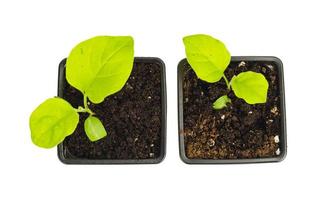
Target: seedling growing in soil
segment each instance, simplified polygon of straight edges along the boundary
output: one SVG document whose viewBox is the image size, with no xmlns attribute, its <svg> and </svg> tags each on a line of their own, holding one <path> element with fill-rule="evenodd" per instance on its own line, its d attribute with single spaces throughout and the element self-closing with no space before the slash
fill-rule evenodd
<svg viewBox="0 0 325 200">
<path fill-rule="evenodd" d="M 88 113 L 89 115 L 84 124 L 85 133 L 91 141 L 96 141 L 103 138 L 107 135 L 105 128 L 94 112 L 88 106 L 89 101 L 95 104 L 99 104 L 108 96 L 117 92 L 122 89 L 129 77 L 132 70 L 134 58 L 134 45 L 133 38 L 129 36 L 98 36 L 82 42 L 73 48 L 67 59 L 66 66 L 66 78 L 69 84 L 79 90 L 83 95 L 83 105 L 77 108 L 73 108 L 70 103 L 63 99 L 58 97 L 50 98 L 45 101 L 36 108 L 31 114 L 29 123 L 31 132 L 31 137 L 34 144 L 40 147 L 47 148 L 51 148 L 62 142 L 64 138 L 72 134 L 76 128 L 79 121 L 79 113 Z"/>
<path fill-rule="evenodd" d="M 187 59 L 190 65 L 198 77 L 202 80 L 211 83 L 218 82 L 222 77 L 224 80 L 228 90 L 232 90 L 237 97 L 245 100 L 249 104 L 265 103 L 267 99 L 268 83 L 263 74 L 250 71 L 244 72 L 232 77 L 231 81 L 228 80 L 224 73 L 231 60 L 231 56 L 224 44 L 220 41 L 210 36 L 201 34 L 185 36 L 183 40 L 185 47 Z M 231 103 L 231 99 L 227 95 L 223 95 L 216 100 L 213 104 L 213 109 L 221 109 L 227 106 L 227 103 Z"/>
</svg>

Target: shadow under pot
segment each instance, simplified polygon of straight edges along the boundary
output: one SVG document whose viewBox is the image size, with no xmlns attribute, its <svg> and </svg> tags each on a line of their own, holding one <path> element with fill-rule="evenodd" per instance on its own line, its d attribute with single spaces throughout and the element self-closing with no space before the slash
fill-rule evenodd
<svg viewBox="0 0 325 200">
<path fill-rule="evenodd" d="M 80 113 L 80 118 L 79 123 L 74 133 L 66 138 L 62 143 L 58 145 L 58 157 L 63 163 L 70 164 L 149 164 L 160 163 L 164 158 L 166 150 L 166 98 L 165 67 L 163 61 L 158 58 L 145 58 L 135 57 L 133 69 L 128 80 L 122 89 L 118 92 L 108 97 L 100 104 L 89 104 L 90 108 L 102 122 L 108 134 L 106 137 L 95 142 L 91 142 L 86 135 L 84 131 L 84 124 L 87 114 Z M 76 109 L 79 105 L 83 105 L 83 97 L 81 93 L 66 82 L 65 69 L 66 58 L 59 64 L 58 96 L 69 101 Z"/>
<path fill-rule="evenodd" d="M 180 157 L 185 163 L 192 164 L 215 164 L 238 163 L 250 163 L 273 162 L 281 161 L 285 158 L 287 145 L 286 136 L 286 126 L 285 103 L 284 83 L 282 62 L 278 58 L 272 57 L 251 57 L 232 57 L 231 62 L 225 72 L 226 77 L 230 78 L 240 73 L 248 70 L 261 73 L 265 76 L 269 84 L 267 99 L 266 103 L 252 105 L 248 104 L 242 99 L 237 98 L 231 90 L 228 94 L 232 102 L 226 107 L 220 110 L 215 110 L 212 105 L 215 100 L 228 92 L 226 84 L 223 80 L 215 83 L 208 83 L 201 80 L 200 81 L 185 58 L 178 64 L 178 99 L 179 137 Z"/>
</svg>

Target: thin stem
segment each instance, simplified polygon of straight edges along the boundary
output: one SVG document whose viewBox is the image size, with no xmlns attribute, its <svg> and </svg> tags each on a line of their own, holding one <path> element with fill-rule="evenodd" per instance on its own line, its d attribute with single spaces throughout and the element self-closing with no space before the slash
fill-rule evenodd
<svg viewBox="0 0 325 200">
<path fill-rule="evenodd" d="M 89 113 L 90 115 L 94 115 L 95 113 L 91 111 L 89 107 L 88 106 L 87 96 L 85 95 L 84 94 L 83 103 L 84 103 L 84 107 L 80 106 L 76 109 L 75 110 L 76 112 L 81 113 Z"/>
<path fill-rule="evenodd" d="M 94 115 L 95 113 L 92 112 L 88 106 L 87 96 L 84 94 L 83 103 L 84 101 L 84 107 L 86 110 L 90 115 Z"/>
<path fill-rule="evenodd" d="M 81 106 L 80 106 L 76 109 L 75 107 L 75 111 L 79 113 L 85 113 L 88 111 L 86 109 Z"/>
<path fill-rule="evenodd" d="M 83 98 L 84 107 L 87 111 L 89 109 L 87 101 L 87 97 L 84 93 Z"/>
<path fill-rule="evenodd" d="M 230 90 L 230 85 L 228 79 L 227 78 L 223 73 L 223 78 L 227 86 L 227 89 Z"/>
</svg>

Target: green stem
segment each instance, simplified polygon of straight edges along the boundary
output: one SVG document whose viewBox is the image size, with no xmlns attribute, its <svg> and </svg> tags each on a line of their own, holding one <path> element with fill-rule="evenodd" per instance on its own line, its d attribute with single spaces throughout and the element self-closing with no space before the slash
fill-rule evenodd
<svg viewBox="0 0 325 200">
<path fill-rule="evenodd" d="M 90 110 L 89 109 L 87 101 L 87 97 L 84 93 L 83 98 L 84 107 L 86 110 Z"/>
<path fill-rule="evenodd" d="M 84 96 L 83 100 L 84 104 L 84 107 L 86 110 L 90 115 L 94 115 L 95 113 L 92 112 L 88 106 L 87 96 L 85 94 L 82 96 Z"/>
<path fill-rule="evenodd" d="M 76 109 L 75 108 L 76 112 L 81 113 L 89 113 L 90 115 L 94 115 L 95 113 L 91 111 L 91 110 L 88 106 L 87 96 L 85 95 L 84 94 L 83 103 L 84 103 L 84 107 L 80 106 Z"/>
<path fill-rule="evenodd" d="M 223 78 L 227 86 L 227 89 L 230 90 L 230 85 L 228 80 L 226 76 L 224 75 L 223 74 Z"/>
<path fill-rule="evenodd" d="M 79 106 L 79 107 L 74 109 L 76 112 L 81 113 L 86 113 L 87 112 L 86 109 L 81 106 Z"/>
</svg>

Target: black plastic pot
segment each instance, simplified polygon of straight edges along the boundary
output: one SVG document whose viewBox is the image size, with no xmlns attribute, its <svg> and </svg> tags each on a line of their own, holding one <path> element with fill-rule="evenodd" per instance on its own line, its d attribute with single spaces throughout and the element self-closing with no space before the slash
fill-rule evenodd
<svg viewBox="0 0 325 200">
<path fill-rule="evenodd" d="M 141 159 L 81 159 L 74 156 L 70 153 L 68 148 L 64 144 L 64 142 L 58 145 L 58 156 L 61 161 L 66 164 L 156 164 L 162 162 L 165 156 L 166 152 L 166 112 L 167 112 L 166 93 L 165 67 L 164 63 L 161 59 L 153 57 L 136 57 L 134 61 L 136 63 L 149 63 L 147 64 L 153 63 L 159 66 L 161 71 L 161 127 L 161 131 L 160 152 L 159 157 L 155 158 Z M 65 87 L 67 83 L 65 76 L 65 69 L 66 59 L 63 59 L 59 65 L 58 86 L 58 96 L 63 97 Z"/>
<path fill-rule="evenodd" d="M 235 56 L 231 58 L 231 62 L 250 61 L 256 61 L 273 62 L 278 71 L 279 83 L 280 102 L 281 120 L 281 130 L 279 134 L 280 140 L 279 148 L 281 153 L 275 157 L 260 158 L 248 159 L 191 159 L 186 156 L 185 146 L 184 135 L 182 134 L 184 130 L 183 115 L 183 86 L 184 70 L 184 66 L 188 63 L 186 59 L 181 60 L 178 65 L 178 116 L 179 138 L 179 149 L 180 157 L 182 161 L 188 164 L 232 164 L 253 163 L 276 162 L 282 161 L 285 158 L 287 151 L 286 122 L 285 105 L 284 77 L 283 72 L 283 65 L 280 59 L 275 57 L 263 56 Z"/>
</svg>

